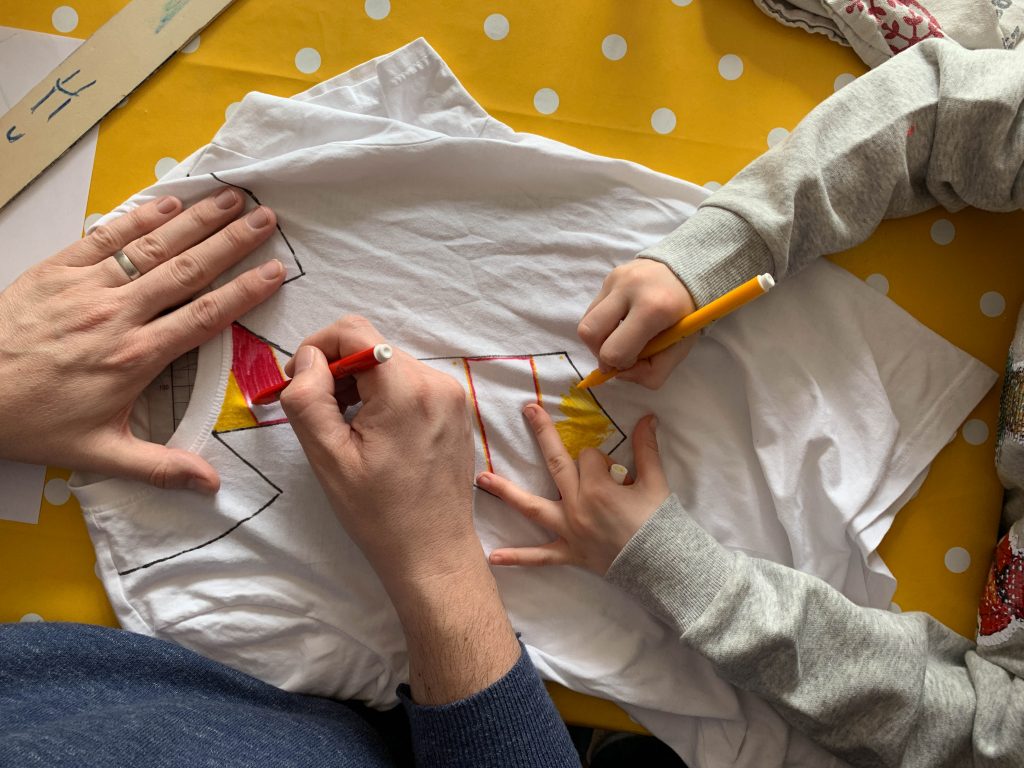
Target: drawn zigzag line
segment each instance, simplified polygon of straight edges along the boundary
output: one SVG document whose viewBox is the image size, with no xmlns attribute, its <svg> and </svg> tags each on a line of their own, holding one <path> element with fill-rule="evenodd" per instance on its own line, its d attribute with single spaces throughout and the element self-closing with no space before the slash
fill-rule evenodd
<svg viewBox="0 0 1024 768">
<path fill-rule="evenodd" d="M 185 548 L 173 554 L 154 559 L 143 564 L 117 572 L 121 576 L 126 576 L 201 549 L 223 539 L 271 507 L 285 492 L 268 478 L 257 466 L 228 444 L 220 435 L 243 430 L 260 429 L 279 425 L 283 422 L 271 423 L 220 431 L 214 430 L 210 433 L 222 445 L 270 486 L 275 492 L 271 498 L 251 514 L 239 520 L 221 533 L 199 544 Z M 443 360 L 479 361 L 505 359 L 521 359 L 562 355 L 572 368 L 578 379 L 582 380 L 583 376 L 566 350 L 526 355 L 514 355 L 444 356 L 419 359 L 425 362 Z M 596 397 L 591 390 L 585 390 L 619 435 L 619 441 L 607 452 L 612 455 L 625 441 L 627 436 Z M 292 354 L 276 344 L 246 329 L 250 333 L 265 343 L 288 355 Z"/>
</svg>

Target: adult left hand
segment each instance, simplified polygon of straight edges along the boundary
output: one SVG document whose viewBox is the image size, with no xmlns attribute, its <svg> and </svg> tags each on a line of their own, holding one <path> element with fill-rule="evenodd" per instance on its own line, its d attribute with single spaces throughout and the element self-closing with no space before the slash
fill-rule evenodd
<svg viewBox="0 0 1024 768">
<path fill-rule="evenodd" d="M 222 272 L 243 259 L 275 231 L 275 215 L 263 206 L 240 218 L 244 200 L 237 190 L 227 188 L 183 211 L 179 199 L 164 196 L 123 215 L 25 272 L 0 297 L 0 458 L 91 471 L 141 480 L 162 487 L 185 487 L 212 493 L 220 487 L 217 472 L 199 456 L 137 439 L 128 428 L 132 407 L 139 394 L 173 359 L 213 337 L 234 320 L 270 296 L 284 281 L 284 266 L 274 259 L 199 297 L 193 298 Z M 120 249 L 141 273 L 133 280 L 113 256 Z"/>
<path fill-rule="evenodd" d="M 588 448 L 580 452 L 578 465 L 572 460 L 547 412 L 534 403 L 523 409 L 562 499 L 556 501 L 533 495 L 507 479 L 486 471 L 477 476 L 477 484 L 555 535 L 556 539 L 542 546 L 501 548 L 492 551 L 489 560 L 493 565 L 577 565 L 603 576 L 629 540 L 670 493 L 660 460 L 653 415 L 640 420 L 632 436 L 637 477 L 631 485 L 619 485 L 611 478 L 607 457 L 596 449 Z"/>
</svg>

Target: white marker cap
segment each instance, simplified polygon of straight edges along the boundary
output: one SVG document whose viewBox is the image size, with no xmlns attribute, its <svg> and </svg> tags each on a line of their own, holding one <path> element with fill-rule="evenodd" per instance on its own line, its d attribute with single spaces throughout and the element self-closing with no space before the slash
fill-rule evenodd
<svg viewBox="0 0 1024 768">
<path fill-rule="evenodd" d="M 761 288 L 765 293 L 775 286 L 775 282 L 771 274 L 765 273 L 757 276 L 758 282 Z"/>
<path fill-rule="evenodd" d="M 609 472 L 614 482 L 619 485 L 623 485 L 628 475 L 628 469 L 624 466 L 620 464 L 614 464 L 609 467 Z"/>
<path fill-rule="evenodd" d="M 392 348 L 387 344 L 378 344 L 374 346 L 373 351 L 374 358 L 380 363 L 385 362 L 391 358 L 393 354 Z"/>
</svg>

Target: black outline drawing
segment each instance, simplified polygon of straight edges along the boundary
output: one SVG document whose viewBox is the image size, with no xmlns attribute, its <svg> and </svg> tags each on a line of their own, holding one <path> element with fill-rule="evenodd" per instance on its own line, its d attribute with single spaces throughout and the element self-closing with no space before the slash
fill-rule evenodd
<svg viewBox="0 0 1024 768">
<path fill-rule="evenodd" d="M 271 498 L 252 514 L 239 520 L 226 530 L 213 538 L 170 555 L 164 556 L 118 572 L 118 576 L 126 576 L 201 549 L 226 537 L 245 523 L 255 518 L 267 509 L 285 493 L 251 462 L 230 446 L 220 435 L 284 425 L 288 422 L 275 422 L 218 431 L 211 429 L 211 435 L 221 444 L 269 485 L 275 492 Z M 522 353 L 511 355 L 494 354 L 490 355 L 459 355 L 418 358 L 423 362 L 450 360 L 481 360 L 526 357 L 546 357 L 562 355 L 581 381 L 583 376 L 566 350 L 536 354 Z M 619 440 L 608 452 L 609 456 L 626 441 L 627 436 L 589 388 L 587 392 L 620 436 Z M 293 353 L 249 329 L 240 323 L 236 323 L 244 330 L 273 348 L 291 357 Z"/>
<path fill-rule="evenodd" d="M 305 276 L 306 272 L 293 247 L 278 221 L 275 226 L 292 256 L 299 270 L 299 274 L 283 281 L 282 285 L 286 284 Z M 262 205 L 260 201 L 252 191 L 242 186 L 225 181 L 217 176 L 213 171 L 207 174 L 220 183 L 243 191 L 257 206 Z"/>
<path fill-rule="evenodd" d="M 542 353 L 501 354 L 473 355 L 460 355 L 417 358 L 422 362 L 446 360 L 470 360 L 474 361 L 503 360 L 530 357 L 536 358 L 562 355 L 582 382 L 584 377 L 573 361 L 567 350 Z M 627 436 L 596 397 L 592 389 L 588 388 L 584 391 L 593 401 L 620 435 L 620 440 L 608 451 L 609 455 L 619 448 L 627 438 Z"/>
<path fill-rule="evenodd" d="M 216 431 L 211 431 L 212 436 L 237 458 L 250 468 L 272 488 L 277 492 L 258 509 L 250 515 L 237 521 L 234 525 L 215 537 L 197 545 L 185 549 L 173 554 L 158 558 L 138 566 L 117 572 L 119 576 L 125 576 L 200 549 L 205 547 L 227 536 L 242 525 L 260 514 L 269 507 L 283 494 L 283 490 L 274 483 L 253 464 L 246 459 L 223 440 Z M 261 426 L 273 426 L 271 425 L 257 425 Z"/>
</svg>

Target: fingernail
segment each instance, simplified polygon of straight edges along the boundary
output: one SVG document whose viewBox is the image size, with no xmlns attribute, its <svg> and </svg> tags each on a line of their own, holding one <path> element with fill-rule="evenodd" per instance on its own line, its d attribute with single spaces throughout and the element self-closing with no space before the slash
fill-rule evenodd
<svg viewBox="0 0 1024 768">
<path fill-rule="evenodd" d="M 503 564 L 504 560 L 503 556 L 496 554 L 492 553 L 489 559 L 492 564 Z"/>
<path fill-rule="evenodd" d="M 484 488 L 488 487 L 491 483 L 491 479 L 488 473 L 482 473 L 477 476 L 476 480 L 476 484 Z"/>
<path fill-rule="evenodd" d="M 186 488 L 190 490 L 206 494 L 210 494 L 214 493 L 216 489 L 207 481 L 201 477 L 195 476 L 190 478 L 189 478 L 186 484 Z"/>
<path fill-rule="evenodd" d="M 308 369 L 313 365 L 315 357 L 315 352 L 313 348 L 308 346 L 299 347 L 294 359 L 294 376 Z"/>
<path fill-rule="evenodd" d="M 266 226 L 270 221 L 269 215 L 266 209 L 262 207 L 258 207 L 251 212 L 247 217 L 247 221 L 250 227 L 254 229 L 260 229 Z"/>
<path fill-rule="evenodd" d="M 157 210 L 161 213 L 168 214 L 174 211 L 178 205 L 178 200 L 171 196 L 164 196 L 157 201 Z"/>
<path fill-rule="evenodd" d="M 534 411 L 534 407 L 532 403 L 524 406 L 522 411 L 527 418 L 532 420 L 535 414 Z"/>
<path fill-rule="evenodd" d="M 267 280 L 273 280 L 280 276 L 283 269 L 282 263 L 276 259 L 273 259 L 259 266 L 258 272 L 259 276 Z"/>
<path fill-rule="evenodd" d="M 217 206 L 222 209 L 228 209 L 235 205 L 238 199 L 237 193 L 232 188 L 226 188 L 217 194 L 214 199 Z"/>
</svg>

